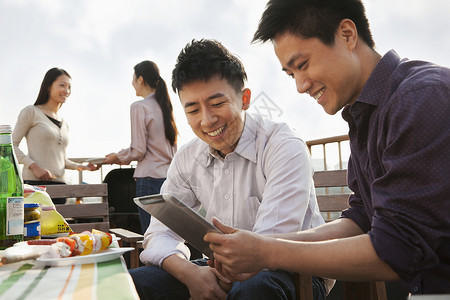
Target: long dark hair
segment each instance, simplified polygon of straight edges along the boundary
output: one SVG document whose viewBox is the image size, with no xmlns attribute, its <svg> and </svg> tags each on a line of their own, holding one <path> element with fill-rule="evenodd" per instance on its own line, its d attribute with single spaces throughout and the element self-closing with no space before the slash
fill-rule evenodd
<svg viewBox="0 0 450 300">
<path fill-rule="evenodd" d="M 172 146 L 176 145 L 178 132 L 174 119 L 173 114 L 173 108 L 170 99 L 165 81 L 160 77 L 159 70 L 158 66 L 154 62 L 146 60 L 138 64 L 134 68 L 136 78 L 142 77 L 145 83 L 150 87 L 155 89 L 155 97 L 158 103 L 161 108 L 163 115 L 165 131 L 165 136 Z"/>
<path fill-rule="evenodd" d="M 50 93 L 50 88 L 59 76 L 64 75 L 68 76 L 70 79 L 71 77 L 65 70 L 58 68 L 55 67 L 47 71 L 42 82 L 39 93 L 37 99 L 34 104 L 35 105 L 39 105 L 47 103 L 49 99 Z"/>
</svg>

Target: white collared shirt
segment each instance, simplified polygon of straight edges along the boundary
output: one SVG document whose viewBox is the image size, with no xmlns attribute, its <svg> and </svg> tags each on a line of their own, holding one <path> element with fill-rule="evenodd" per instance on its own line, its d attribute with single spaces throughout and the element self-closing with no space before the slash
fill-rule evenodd
<svg viewBox="0 0 450 300">
<path fill-rule="evenodd" d="M 197 138 L 182 147 L 176 154 L 169 169 L 167 178 L 160 191 L 173 194 L 182 201 L 195 210 L 205 207 L 206 219 L 211 222 L 212 217 L 216 217 L 229 226 L 261 233 L 283 233 L 312 228 L 324 223 L 319 211 L 312 178 L 313 170 L 306 144 L 286 124 L 278 123 L 260 117 L 247 115 L 242 135 L 234 152 L 230 153 L 223 159 L 204 142 Z M 143 251 L 140 256 L 142 262 L 160 266 L 165 258 L 176 253 L 182 253 L 188 260 L 190 255 L 188 248 L 184 245 L 184 240 L 152 216 L 150 225 L 145 234 Z"/>
</svg>

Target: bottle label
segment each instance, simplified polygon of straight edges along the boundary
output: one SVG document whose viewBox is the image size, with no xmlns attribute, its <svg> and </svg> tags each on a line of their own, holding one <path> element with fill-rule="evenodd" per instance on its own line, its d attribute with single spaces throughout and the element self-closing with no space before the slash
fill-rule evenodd
<svg viewBox="0 0 450 300">
<path fill-rule="evenodd" d="M 39 237 L 41 234 L 41 230 L 40 221 L 38 220 L 33 220 L 35 221 L 26 222 L 24 225 L 24 230 L 23 235 L 24 233 L 24 238 L 31 237 Z"/>
<path fill-rule="evenodd" d="M 23 221 L 24 223 L 24 212 L 23 197 L 7 197 L 6 215 L 7 225 L 6 231 L 6 235 L 23 235 L 24 226 Z"/>
</svg>

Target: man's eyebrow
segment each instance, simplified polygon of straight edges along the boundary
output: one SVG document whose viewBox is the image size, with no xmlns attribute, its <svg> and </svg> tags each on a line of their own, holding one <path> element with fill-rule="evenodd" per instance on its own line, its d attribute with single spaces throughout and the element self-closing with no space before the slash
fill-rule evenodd
<svg viewBox="0 0 450 300">
<path fill-rule="evenodd" d="M 299 57 L 304 56 L 300 53 L 297 53 L 293 55 L 287 63 L 287 66 L 291 68 L 293 67 L 294 63 Z M 287 68 L 283 67 L 282 70 L 283 72 L 287 71 Z"/>
<path fill-rule="evenodd" d="M 185 102 L 184 108 L 187 108 L 194 105 L 198 104 L 198 102 L 187 102 L 186 104 Z"/>
<path fill-rule="evenodd" d="M 212 100 L 218 98 L 225 96 L 224 95 L 224 94 L 219 92 L 217 93 L 212 95 L 206 98 L 206 101 Z M 190 102 L 186 102 L 184 106 L 185 109 L 191 106 L 196 105 L 199 103 L 196 101 L 192 101 Z"/>
<path fill-rule="evenodd" d="M 217 93 L 212 95 L 206 98 L 208 99 L 206 99 L 207 101 L 210 100 L 223 97 L 224 95 L 223 93 L 219 92 Z"/>
</svg>

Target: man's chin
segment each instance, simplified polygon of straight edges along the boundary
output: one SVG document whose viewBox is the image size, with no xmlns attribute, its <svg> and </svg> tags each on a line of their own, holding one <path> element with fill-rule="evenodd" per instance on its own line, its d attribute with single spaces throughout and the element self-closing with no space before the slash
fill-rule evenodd
<svg viewBox="0 0 450 300">
<path fill-rule="evenodd" d="M 322 106 L 325 112 L 330 115 L 334 115 L 340 110 L 337 110 L 333 107 Z"/>
</svg>

